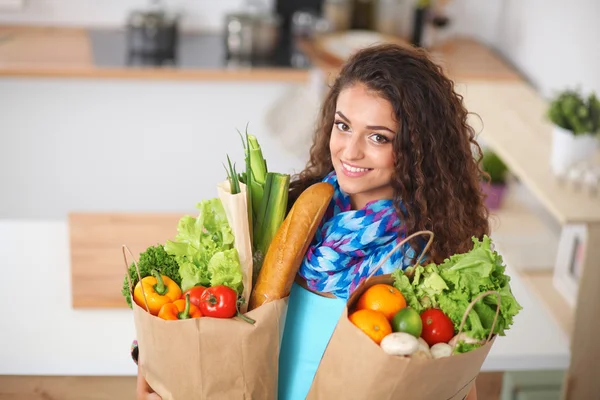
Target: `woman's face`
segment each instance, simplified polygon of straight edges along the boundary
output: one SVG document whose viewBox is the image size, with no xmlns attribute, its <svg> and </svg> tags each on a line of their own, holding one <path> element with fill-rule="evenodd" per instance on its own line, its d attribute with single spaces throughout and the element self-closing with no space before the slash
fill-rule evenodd
<svg viewBox="0 0 600 400">
<path fill-rule="evenodd" d="M 391 103 L 370 90 L 362 84 L 356 84 L 341 91 L 338 97 L 330 142 L 330 149 L 333 165 L 336 172 L 341 189 L 350 196 L 353 208 L 358 209 L 362 208 L 370 201 L 382 199 L 392 199 L 393 191 L 390 184 L 394 169 L 394 158 L 392 142 L 399 127 L 395 119 Z"/>
</svg>

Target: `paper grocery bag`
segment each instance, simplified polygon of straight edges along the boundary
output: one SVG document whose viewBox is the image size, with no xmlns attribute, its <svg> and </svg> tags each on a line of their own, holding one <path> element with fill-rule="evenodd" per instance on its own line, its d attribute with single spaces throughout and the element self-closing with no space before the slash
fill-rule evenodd
<svg viewBox="0 0 600 400">
<path fill-rule="evenodd" d="M 240 182 L 240 193 L 232 195 L 229 180 L 226 180 L 218 184 L 217 188 L 219 197 L 222 203 L 230 226 L 234 235 L 234 239 L 235 247 L 238 253 L 242 270 L 244 289 L 242 295 L 244 301 L 240 306 L 240 312 L 245 313 L 247 310 L 253 283 L 252 281 L 253 273 L 252 243 L 251 232 L 251 228 L 249 224 L 248 194 L 246 185 Z"/>
<path fill-rule="evenodd" d="M 375 399 L 382 400 L 391 399 L 430 400 L 462 400 L 467 396 L 494 342 L 495 337 L 488 338 L 488 342 L 484 346 L 469 352 L 438 359 L 404 358 L 387 354 L 372 340 L 351 322 L 348 318 L 360 296 L 368 288 L 378 283 L 393 284 L 394 280 L 391 274 L 373 276 L 377 268 L 371 276 L 358 287 L 350 297 L 325 351 L 306 399 L 315 400 L 346 399 L 350 400 Z M 433 237 L 432 232 L 422 231 L 409 236 L 395 247 L 394 251 L 412 237 L 425 233 L 430 234 L 430 240 L 423 253 L 429 248 Z M 461 329 L 471 308 L 479 298 L 475 298 L 466 312 Z M 480 296 L 495 294 L 499 297 L 498 292 L 486 292 Z"/>
<path fill-rule="evenodd" d="M 236 318 L 231 319 L 203 318 L 174 321 L 166 321 L 153 316 L 134 303 L 134 318 L 139 349 L 138 362 L 149 385 L 165 400 L 226 399 L 242 399 L 275 400 L 277 395 L 279 345 L 287 304 L 287 298 L 266 304 L 246 314 L 257 322 L 253 325 Z"/>
<path fill-rule="evenodd" d="M 264 305 L 247 313 L 240 309 L 243 314 L 256 322 L 251 324 L 237 317 L 230 319 L 203 317 L 196 319 L 166 321 L 148 313 L 146 308 L 133 302 L 133 313 L 139 349 L 138 362 L 149 385 L 165 400 L 226 399 L 242 399 L 275 400 L 277 395 L 279 349 L 284 326 L 288 299 L 284 298 Z M 241 184 L 243 193 L 230 195 L 228 182 L 224 182 L 217 188 L 234 236 L 234 245 L 239 255 L 243 272 L 244 294 L 247 302 L 252 286 L 252 258 L 245 185 Z M 125 245 L 123 249 L 126 271 L 128 265 Z"/>
<path fill-rule="evenodd" d="M 165 400 L 220 399 L 246 399 L 275 400 L 277 391 L 279 349 L 286 316 L 288 297 L 266 304 L 243 315 L 256 321 L 253 325 L 237 317 L 226 319 L 206 317 L 173 321 L 164 320 L 150 314 L 147 305 L 143 308 L 133 302 L 132 306 L 139 349 L 138 362 L 149 385 Z M 126 253 L 127 248 L 123 246 L 125 265 L 128 265 Z"/>
</svg>

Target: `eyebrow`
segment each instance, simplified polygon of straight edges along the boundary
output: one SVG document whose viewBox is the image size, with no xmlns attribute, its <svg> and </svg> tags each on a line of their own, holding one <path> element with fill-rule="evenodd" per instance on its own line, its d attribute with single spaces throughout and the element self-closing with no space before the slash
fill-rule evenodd
<svg viewBox="0 0 600 400">
<path fill-rule="evenodd" d="M 372 126 L 367 126 L 366 128 L 374 130 L 385 130 L 390 132 L 394 134 L 396 133 L 395 131 L 385 126 L 380 126 L 374 125 Z M 350 123 L 350 120 L 340 111 L 336 111 L 337 116 L 338 115 L 347 122 Z"/>
</svg>

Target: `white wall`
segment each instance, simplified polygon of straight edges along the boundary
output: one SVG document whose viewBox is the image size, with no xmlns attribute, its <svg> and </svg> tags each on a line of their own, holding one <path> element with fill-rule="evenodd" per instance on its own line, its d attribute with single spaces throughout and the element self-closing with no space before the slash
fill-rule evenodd
<svg viewBox="0 0 600 400">
<path fill-rule="evenodd" d="M 272 131 L 266 117 L 276 104 L 281 108 L 292 85 L 286 83 L 252 82 L 169 82 L 121 80 L 0 79 L 0 214 L 0 218 L 27 218 L 64 219 L 68 211 L 193 211 L 197 200 L 216 196 L 216 183 L 226 178 L 224 166 L 227 154 L 243 168 L 242 144 L 236 128 L 243 132 L 248 122 L 250 132 L 258 136 L 271 170 L 290 173 L 302 168 L 307 158 L 307 147 L 295 146 L 293 150 L 288 150 L 285 125 L 277 132 Z M 299 119 L 309 109 L 306 104 L 295 114 Z M 308 143 L 311 133 L 308 129 L 304 143 Z M 289 119 L 289 127 L 299 122 Z"/>
<path fill-rule="evenodd" d="M 456 33 L 472 35 L 491 45 L 528 78 L 533 85 L 545 96 L 550 96 L 557 90 L 578 85 L 586 91 L 593 90 L 600 94 L 600 46 L 597 41 L 600 37 L 600 0 L 458 0 L 451 3 L 449 10 L 454 18 L 454 29 Z"/>
</svg>

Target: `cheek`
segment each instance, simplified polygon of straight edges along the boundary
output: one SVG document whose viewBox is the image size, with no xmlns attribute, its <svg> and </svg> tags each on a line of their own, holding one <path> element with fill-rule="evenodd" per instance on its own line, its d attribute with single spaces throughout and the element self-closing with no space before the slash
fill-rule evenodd
<svg viewBox="0 0 600 400">
<path fill-rule="evenodd" d="M 380 151 L 372 156 L 377 160 L 378 167 L 383 170 L 385 170 L 389 172 L 393 171 L 394 167 L 394 157 L 392 148 L 390 147 L 386 148 L 385 151 Z"/>
</svg>

